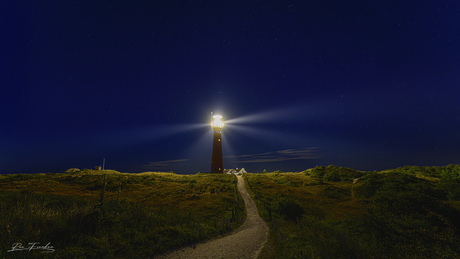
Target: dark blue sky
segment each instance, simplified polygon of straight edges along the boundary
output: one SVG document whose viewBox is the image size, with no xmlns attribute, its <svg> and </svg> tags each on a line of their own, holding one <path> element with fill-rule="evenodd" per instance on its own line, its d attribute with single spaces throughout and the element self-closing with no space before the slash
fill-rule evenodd
<svg viewBox="0 0 460 259">
<path fill-rule="evenodd" d="M 456 1 L 175 1 L 25 1 L 0 3 L 0 28 L 2 32 L 0 56 L 0 173 L 25 172 L 60 172 L 72 167 L 92 168 L 106 159 L 106 168 L 124 172 L 167 171 L 190 173 L 210 170 L 212 133 L 209 125 L 211 112 L 220 113 L 227 122 L 223 132 L 224 168 L 244 167 L 249 171 L 299 171 L 319 165 L 333 164 L 363 170 L 378 170 L 406 165 L 443 165 L 460 162 L 460 3 Z"/>
</svg>

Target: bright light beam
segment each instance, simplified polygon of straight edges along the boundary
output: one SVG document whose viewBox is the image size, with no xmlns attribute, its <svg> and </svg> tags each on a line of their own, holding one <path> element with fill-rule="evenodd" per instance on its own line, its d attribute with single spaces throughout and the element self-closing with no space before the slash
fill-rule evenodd
<svg viewBox="0 0 460 259">
<path fill-rule="evenodd" d="M 327 107 L 323 103 L 310 103 L 307 105 L 301 105 L 267 111 L 245 116 L 235 118 L 225 121 L 226 124 L 240 124 L 263 123 L 275 123 L 292 119 L 301 120 L 319 118 L 325 116 L 330 112 L 325 108 Z"/>
<path fill-rule="evenodd" d="M 206 171 L 207 166 L 212 152 L 211 148 L 212 144 L 213 130 L 209 128 L 209 124 L 206 124 L 208 128 L 202 136 L 198 138 L 187 148 L 181 152 L 181 150 L 177 151 L 183 156 L 180 156 L 191 160 L 185 163 L 189 166 L 188 167 L 191 172 Z"/>
<path fill-rule="evenodd" d="M 113 141 L 113 143 L 121 142 L 128 145 L 131 144 L 136 144 L 140 142 L 145 142 L 154 141 L 175 135 L 198 129 L 200 128 L 209 127 L 209 125 L 205 123 L 201 123 L 199 124 L 190 124 L 168 125 L 161 125 L 137 129 L 133 129 L 110 134 L 104 137 L 109 139 L 109 141 Z"/>
<path fill-rule="evenodd" d="M 293 108 L 286 108 L 288 109 L 283 109 L 264 112 L 259 113 L 240 117 L 232 119 L 225 121 L 226 124 L 231 124 L 250 123 L 271 122 L 288 117 L 292 115 Z"/>
</svg>

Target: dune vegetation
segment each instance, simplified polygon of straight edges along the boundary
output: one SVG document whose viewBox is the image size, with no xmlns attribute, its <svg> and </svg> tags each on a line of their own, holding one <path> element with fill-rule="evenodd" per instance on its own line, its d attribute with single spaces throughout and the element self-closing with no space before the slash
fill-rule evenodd
<svg viewBox="0 0 460 259">
<path fill-rule="evenodd" d="M 424 167 L 410 166 L 378 172 L 361 172 L 353 169 L 333 166 L 320 166 L 298 173 L 285 173 L 277 172 L 262 174 L 245 174 L 245 181 L 250 193 L 258 206 L 259 212 L 270 227 L 270 238 L 259 258 L 460 258 L 460 165 L 451 165 L 443 167 Z"/>
<path fill-rule="evenodd" d="M 153 173 L 129 174 L 106 170 L 102 171 L 82 170 L 82 171 L 54 174 L 20 174 L 0 176 L 0 245 L 0 258 L 148 258 L 167 251 L 227 234 L 242 224 L 246 216 L 244 204 L 236 188 L 237 179 L 234 175 L 211 174 L 179 175 L 172 173 Z M 14 243 L 21 243 L 26 247 L 29 242 L 40 242 L 40 246 L 50 243 L 54 248 L 54 253 L 44 253 L 40 250 L 7 252 Z"/>
<path fill-rule="evenodd" d="M 83 170 L 56 174 L 30 174 L 0 175 L 0 258 L 148 258 L 181 247 L 191 245 L 230 233 L 244 222 L 246 215 L 244 204 L 236 188 L 237 179 L 234 175 L 211 174 L 182 175 L 153 172 L 130 174 L 108 171 Z M 369 172 L 334 166 L 320 166 L 300 172 L 246 173 L 244 177 L 246 188 L 256 203 L 260 214 L 270 228 L 270 237 L 258 258 L 460 258 L 460 165 L 451 165 L 442 167 L 429 167 L 407 166 L 389 170 Z M 43 253 L 38 250 L 7 252 L 15 242 L 25 244 L 38 241 L 42 246 L 50 242 L 55 249 L 54 253 Z"/>
</svg>

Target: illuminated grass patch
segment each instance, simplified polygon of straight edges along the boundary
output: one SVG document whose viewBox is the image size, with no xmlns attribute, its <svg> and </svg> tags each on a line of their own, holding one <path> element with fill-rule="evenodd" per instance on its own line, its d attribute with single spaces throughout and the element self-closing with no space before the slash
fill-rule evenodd
<svg viewBox="0 0 460 259">
<path fill-rule="evenodd" d="M 13 243 L 39 242 L 43 244 L 50 242 L 57 250 L 52 254 L 46 254 L 35 251 L 15 251 L 26 258 L 76 258 L 80 257 L 129 258 L 144 258 L 176 248 L 204 241 L 231 231 L 243 223 L 246 215 L 243 202 L 236 188 L 237 178 L 232 175 L 201 174 L 195 175 L 178 175 L 170 173 L 160 173 L 126 174 L 113 171 L 100 171 L 87 170 L 74 173 L 35 175 L 9 175 L 0 177 L 0 226 L 5 226 L 0 229 L 0 256 L 5 256 Z"/>
<path fill-rule="evenodd" d="M 352 169 L 333 166 L 312 168 L 301 173 L 287 173 L 245 174 L 245 180 L 248 191 L 255 200 L 261 215 L 270 227 L 270 239 L 261 254 L 261 258 L 460 258 L 460 203 L 455 191 L 460 189 L 460 183 L 457 178 L 460 167 L 451 165 L 446 167 L 407 167 L 376 172 L 360 172 Z"/>
</svg>

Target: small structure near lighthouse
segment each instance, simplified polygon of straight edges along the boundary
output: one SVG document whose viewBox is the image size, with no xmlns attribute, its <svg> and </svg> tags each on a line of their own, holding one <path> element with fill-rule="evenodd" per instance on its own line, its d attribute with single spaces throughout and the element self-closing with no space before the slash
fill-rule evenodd
<svg viewBox="0 0 460 259">
<path fill-rule="evenodd" d="M 233 174 L 237 176 L 239 175 L 243 175 L 243 174 L 247 173 L 245 169 L 243 168 L 237 168 L 235 169 L 224 169 L 224 174 Z"/>
<path fill-rule="evenodd" d="M 224 128 L 224 124 L 221 120 L 223 116 L 217 115 L 212 116 L 212 112 L 211 114 L 212 119 L 211 124 L 211 126 L 214 132 L 213 137 L 212 159 L 211 164 L 211 173 L 223 173 L 223 165 L 222 144 L 221 133 L 223 126 Z"/>
</svg>

